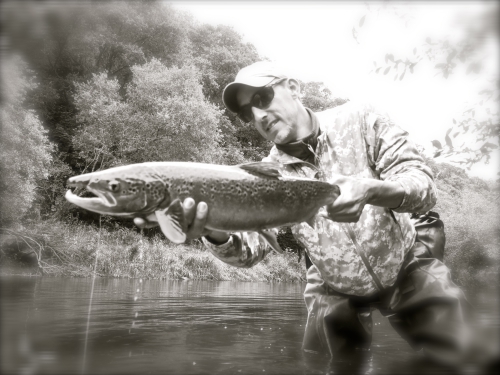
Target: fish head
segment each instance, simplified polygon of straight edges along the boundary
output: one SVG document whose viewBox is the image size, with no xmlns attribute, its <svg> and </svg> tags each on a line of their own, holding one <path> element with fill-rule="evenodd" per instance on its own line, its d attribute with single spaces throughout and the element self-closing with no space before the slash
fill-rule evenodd
<svg viewBox="0 0 500 375">
<path fill-rule="evenodd" d="M 84 188 L 96 197 L 81 197 L 68 190 L 65 197 L 70 202 L 78 206 L 93 212 L 115 216 L 124 217 L 134 217 L 146 215 L 155 211 L 165 199 L 167 194 L 163 181 L 153 175 L 146 173 L 136 166 L 125 166 L 97 172 L 85 174 L 69 178 L 67 183 L 69 187 Z"/>
</svg>

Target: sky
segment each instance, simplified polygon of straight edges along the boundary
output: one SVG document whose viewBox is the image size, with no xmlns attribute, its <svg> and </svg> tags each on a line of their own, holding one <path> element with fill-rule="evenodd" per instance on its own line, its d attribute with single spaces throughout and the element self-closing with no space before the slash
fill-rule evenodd
<svg viewBox="0 0 500 375">
<path fill-rule="evenodd" d="M 306 2 L 300 1 L 242 2 L 183 1 L 171 3 L 177 8 L 191 12 L 196 20 L 214 25 L 221 24 L 231 26 L 247 41 L 255 46 L 260 56 L 267 58 L 286 69 L 290 75 L 303 81 L 321 81 L 337 96 L 370 103 L 388 114 L 394 122 L 409 132 L 414 141 L 430 149 L 432 140 L 437 139 L 443 142 L 446 131 L 452 124 L 452 119 L 460 117 L 466 103 L 475 101 L 480 90 L 492 84 L 487 81 L 490 77 L 498 77 L 498 39 L 487 40 L 484 52 L 484 66 L 481 74 L 465 75 L 465 66 L 458 66 L 455 73 L 447 79 L 436 75 L 435 62 L 416 65 L 413 75 L 408 73 L 403 80 L 394 80 L 394 74 L 375 74 L 373 61 L 377 61 L 378 66 L 384 63 L 385 53 L 392 53 L 396 56 L 412 56 L 414 48 L 420 49 L 426 38 L 448 38 L 452 41 L 459 40 L 465 31 L 463 18 L 474 17 L 484 11 L 485 3 L 480 1 L 410 2 L 346 2 L 334 1 Z M 469 174 L 488 179 L 496 179 L 500 158 L 497 151 L 489 165 L 476 165 Z M 357 29 L 357 42 L 353 36 L 353 26 Z M 364 16 L 364 23 L 360 28 L 360 20 Z"/>
</svg>

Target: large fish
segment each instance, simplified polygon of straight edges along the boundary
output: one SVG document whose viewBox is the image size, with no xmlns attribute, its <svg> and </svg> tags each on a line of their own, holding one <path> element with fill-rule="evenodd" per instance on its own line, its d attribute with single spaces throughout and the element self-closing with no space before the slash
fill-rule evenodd
<svg viewBox="0 0 500 375">
<path fill-rule="evenodd" d="M 283 165 L 270 162 L 259 162 L 230 166 L 185 162 L 149 162 L 118 167 L 68 178 L 69 187 L 85 188 L 98 197 L 87 198 L 79 197 L 69 189 L 65 196 L 69 202 L 93 212 L 126 218 L 143 217 L 155 212 L 163 233 L 173 242 L 182 244 L 186 239 L 185 231 L 187 227 L 181 202 L 189 196 L 197 202 L 204 201 L 208 206 L 207 229 L 231 232 L 250 231 L 259 232 L 274 249 L 281 252 L 274 234 L 266 229 L 303 222 L 310 222 L 321 207 L 334 202 L 340 193 L 339 186 L 317 180 L 283 176 L 280 172 Z"/>
</svg>

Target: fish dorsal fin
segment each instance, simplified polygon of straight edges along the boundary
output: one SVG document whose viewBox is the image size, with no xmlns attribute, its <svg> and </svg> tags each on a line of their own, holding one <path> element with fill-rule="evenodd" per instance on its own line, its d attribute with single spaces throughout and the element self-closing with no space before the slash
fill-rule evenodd
<svg viewBox="0 0 500 375">
<path fill-rule="evenodd" d="M 321 174 L 321 172 L 320 168 L 319 168 L 313 164 L 306 161 L 299 160 L 297 159 L 298 160 L 286 161 L 288 162 L 283 162 L 283 167 L 288 167 L 292 169 L 296 172 L 300 172 L 302 166 L 305 166 L 312 170 L 314 174 L 313 176 L 302 170 L 302 172 L 309 176 L 311 178 L 315 179 L 319 179 Z"/>
<path fill-rule="evenodd" d="M 269 230 L 261 230 L 257 232 L 266 240 L 266 241 L 270 246 L 272 248 L 278 252 L 279 253 L 283 253 L 283 251 L 280 246 L 277 240 L 276 234 L 273 231 Z"/>
<path fill-rule="evenodd" d="M 169 206 L 166 210 L 160 210 L 155 212 L 158 222 L 162 231 L 166 237 L 170 240 L 175 243 L 181 243 L 185 242 L 186 238 L 186 234 L 187 226 L 186 221 L 184 216 L 184 212 L 183 208 L 179 199 L 175 199 Z"/>
<path fill-rule="evenodd" d="M 259 177 L 272 178 L 277 179 L 283 176 L 280 171 L 281 165 L 280 163 L 272 162 L 252 162 L 250 163 L 240 164 L 235 166 L 242 169 L 250 173 Z"/>
</svg>

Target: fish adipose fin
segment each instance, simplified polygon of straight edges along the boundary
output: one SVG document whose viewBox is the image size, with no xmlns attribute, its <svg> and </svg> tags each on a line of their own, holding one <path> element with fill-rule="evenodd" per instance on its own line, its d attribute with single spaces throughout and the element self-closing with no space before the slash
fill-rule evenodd
<svg viewBox="0 0 500 375">
<path fill-rule="evenodd" d="M 186 235 L 187 225 L 185 220 L 183 208 L 179 199 L 175 199 L 169 206 L 166 210 L 160 211 L 155 212 L 158 222 L 162 231 L 168 239 L 175 243 L 184 243 L 186 239 Z"/>
<path fill-rule="evenodd" d="M 283 253 L 283 251 L 277 241 L 277 237 L 273 231 L 263 230 L 258 231 L 258 232 L 266 241 L 271 247 L 279 253 Z"/>
<path fill-rule="evenodd" d="M 279 179 L 282 175 L 280 171 L 281 164 L 273 162 L 253 162 L 251 163 L 240 164 L 235 167 L 240 168 L 250 173 L 259 177 Z"/>
</svg>

